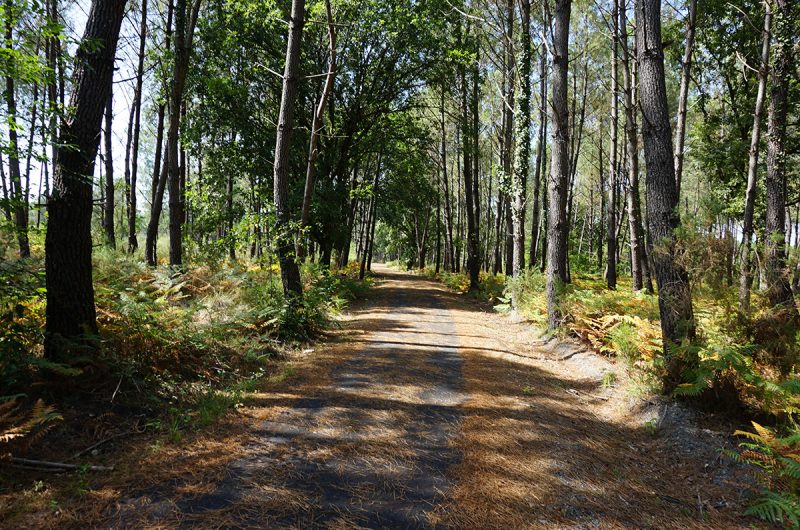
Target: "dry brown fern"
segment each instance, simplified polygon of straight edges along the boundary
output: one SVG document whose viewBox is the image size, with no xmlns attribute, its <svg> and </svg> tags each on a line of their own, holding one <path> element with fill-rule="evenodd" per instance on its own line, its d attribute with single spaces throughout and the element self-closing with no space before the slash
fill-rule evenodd
<svg viewBox="0 0 800 530">
<path fill-rule="evenodd" d="M 9 449 L 13 443 L 15 448 L 24 451 L 36 443 L 54 426 L 55 422 L 62 419 L 61 415 L 41 400 L 36 401 L 31 407 L 25 407 L 18 398 L 0 403 L 0 459 L 6 459 L 10 457 Z"/>
</svg>

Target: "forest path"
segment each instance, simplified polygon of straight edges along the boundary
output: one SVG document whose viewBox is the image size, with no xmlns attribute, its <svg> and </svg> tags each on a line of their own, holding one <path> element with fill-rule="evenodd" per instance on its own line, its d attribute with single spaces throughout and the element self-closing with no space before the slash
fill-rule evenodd
<svg viewBox="0 0 800 530">
<path fill-rule="evenodd" d="M 378 280 L 368 299 L 354 306 L 337 338 L 298 359 L 298 375 L 253 398 L 242 411 L 254 420 L 231 439 L 231 457 L 221 464 L 197 458 L 194 472 L 119 504 L 113 527 L 153 525 L 172 527 L 301 528 L 735 528 L 736 490 L 730 470 L 718 461 L 715 444 L 686 442 L 686 437 L 656 436 L 611 400 L 615 390 L 600 383 L 610 364 L 592 355 L 538 340 L 531 326 L 487 311 L 435 282 L 377 266 Z"/>
</svg>

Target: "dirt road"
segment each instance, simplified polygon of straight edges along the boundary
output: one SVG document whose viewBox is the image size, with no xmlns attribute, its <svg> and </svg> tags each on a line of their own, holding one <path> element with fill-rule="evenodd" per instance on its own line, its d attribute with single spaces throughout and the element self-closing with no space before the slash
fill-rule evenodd
<svg viewBox="0 0 800 530">
<path fill-rule="evenodd" d="M 242 433 L 227 433 L 231 456 L 218 461 L 202 456 L 175 465 L 195 466 L 194 471 L 122 497 L 102 524 L 119 527 L 137 526 L 263 528 L 734 528 L 748 525 L 735 517 L 741 503 L 737 473 L 717 456 L 717 447 L 727 443 L 727 436 L 689 424 L 681 417 L 661 425 L 646 424 L 631 409 L 631 397 L 607 382 L 615 378 L 603 375 L 620 368 L 587 354 L 539 341 L 529 326 L 486 311 L 465 297 L 450 293 L 437 283 L 378 267 L 379 279 L 368 300 L 353 309 L 337 338 L 296 360 L 298 376 L 256 397 L 242 409 Z"/>
</svg>

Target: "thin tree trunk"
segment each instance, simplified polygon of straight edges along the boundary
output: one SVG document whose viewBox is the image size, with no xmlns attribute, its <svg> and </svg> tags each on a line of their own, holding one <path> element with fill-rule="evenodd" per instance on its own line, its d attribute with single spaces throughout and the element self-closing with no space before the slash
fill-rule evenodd
<svg viewBox="0 0 800 530">
<path fill-rule="evenodd" d="M 764 3 L 766 8 L 762 38 L 761 60 L 758 77 L 758 88 L 756 97 L 748 163 L 748 172 L 743 225 L 743 240 L 739 280 L 739 302 L 740 310 L 745 314 L 749 313 L 750 305 L 750 295 L 753 277 L 752 270 L 752 241 L 754 229 L 754 214 L 757 186 L 758 165 L 760 150 L 760 133 L 767 81 L 769 74 L 769 63 L 771 38 L 771 23 L 772 13 L 768 3 Z"/>
<path fill-rule="evenodd" d="M 157 243 L 159 224 L 163 206 L 163 199 L 166 186 L 166 172 L 168 153 L 163 153 L 163 138 L 165 122 L 166 106 L 163 102 L 159 104 L 158 115 L 154 162 L 151 196 L 151 212 L 146 234 L 145 252 L 147 264 L 153 267 L 157 265 Z M 172 31 L 172 24 L 174 13 L 174 0 L 168 0 L 167 22 L 165 33 L 165 49 L 169 49 L 171 45 Z"/>
<path fill-rule="evenodd" d="M 693 50 L 695 37 L 696 21 L 697 0 L 688 0 L 687 34 L 681 70 L 681 81 L 678 102 L 678 111 L 676 128 L 674 161 L 677 193 L 680 199 L 684 157 L 684 151 L 689 83 L 691 78 L 691 70 Z"/>
<path fill-rule="evenodd" d="M 543 46 L 540 63 L 540 96 L 539 119 L 540 128 L 539 130 L 534 181 L 531 232 L 531 243 L 529 261 L 531 267 L 535 268 L 538 248 L 538 237 L 540 217 L 540 194 L 542 175 L 542 166 L 544 155 L 547 129 L 547 54 Z"/>
<path fill-rule="evenodd" d="M 105 112 L 105 128 L 104 132 L 105 148 L 105 154 L 104 158 L 105 168 L 105 203 L 103 211 L 103 223 L 105 239 L 105 245 L 109 248 L 116 249 L 116 242 L 114 222 L 115 199 L 114 178 L 112 145 L 113 99 L 113 82 L 112 82 L 109 96 Z"/>
<path fill-rule="evenodd" d="M 126 180 L 128 184 L 127 195 L 128 253 L 133 254 L 138 249 L 137 228 L 137 188 L 139 147 L 141 123 L 141 108 L 147 35 L 148 0 L 141 0 L 140 42 L 139 47 L 135 89 L 133 103 L 133 117 L 131 146 L 130 175 Z M 126 172 L 129 166 L 126 162 Z"/>
<path fill-rule="evenodd" d="M 53 183 L 53 193 L 48 202 L 48 222 L 45 247 L 46 286 L 47 290 L 45 352 L 47 359 L 66 359 L 69 352 L 80 353 L 84 347 L 95 344 L 97 330 L 92 279 L 92 244 L 91 235 L 92 185 L 87 177 L 93 174 L 104 108 L 110 94 L 116 48 L 126 4 L 126 0 L 94 0 L 91 6 L 82 43 L 93 43 L 78 47 L 73 76 L 73 87 L 69 108 L 74 109 L 69 118 L 63 121 L 58 145 Z"/>
<path fill-rule="evenodd" d="M 607 224 L 607 255 L 606 278 L 608 289 L 616 289 L 617 279 L 617 247 L 616 226 L 617 220 L 616 216 L 618 171 L 618 123 L 619 119 L 618 98 L 618 46 L 619 40 L 618 17 L 618 4 L 614 1 L 612 17 L 612 43 L 611 66 L 611 144 L 609 152 L 608 205 L 606 218 Z"/>
<path fill-rule="evenodd" d="M 604 163 L 603 140 L 603 133 L 599 133 L 598 157 L 599 179 L 600 181 L 599 186 L 600 204 L 599 221 L 598 225 L 599 229 L 599 240 L 597 243 L 597 263 L 598 271 L 603 272 L 603 246 L 606 211 L 606 179 L 603 171 Z"/>
<path fill-rule="evenodd" d="M 6 182 L 6 176 L 3 158 L 1 149 L 0 151 L 0 184 L 2 184 L 3 201 L 2 205 L 3 213 L 6 220 L 9 224 L 12 220 L 11 203 L 11 199 L 8 186 Z"/>
<path fill-rule="evenodd" d="M 449 176 L 447 162 L 447 141 L 445 111 L 445 99 L 444 86 L 443 84 L 441 95 L 440 104 L 441 126 L 442 171 L 443 175 L 444 197 L 446 232 L 446 268 L 451 271 L 454 270 L 454 264 L 455 260 L 454 251 L 453 228 L 453 214 L 451 204 L 451 199 L 449 181 Z"/>
<path fill-rule="evenodd" d="M 654 244 L 652 256 L 655 265 L 663 341 L 663 351 L 667 373 L 664 383 L 664 390 L 670 392 L 680 383 L 683 371 L 690 360 L 675 347 L 695 338 L 695 325 L 688 273 L 677 261 L 675 255 L 677 249 L 675 231 L 679 226 L 678 199 L 674 171 L 671 130 L 664 74 L 664 60 L 661 35 L 660 0 L 636 0 L 636 31 L 640 85 L 640 105 L 643 116 L 643 132 L 645 159 L 647 171 L 647 200 L 649 211 L 649 224 Z"/>
<path fill-rule="evenodd" d="M 571 0 L 557 0 L 554 14 L 552 47 L 553 61 L 552 100 L 553 146 L 548 191 L 549 196 L 548 221 L 548 243 L 546 275 L 546 288 L 548 328 L 552 330 L 561 324 L 562 314 L 559 305 L 561 288 L 567 281 L 567 265 L 565 240 L 568 236 L 567 199 L 569 180 L 569 123 L 567 98 L 568 80 L 569 31 L 571 8 Z"/>
<path fill-rule="evenodd" d="M 22 186 L 19 154 L 20 150 L 18 141 L 17 124 L 16 89 L 13 73 L 9 72 L 6 76 L 5 98 L 8 115 L 6 120 L 8 124 L 8 135 L 9 143 L 8 148 L 10 189 L 13 202 L 14 218 L 20 258 L 26 258 L 30 256 L 30 249 L 28 237 L 27 197 Z M 5 7 L 6 14 L 5 19 L 6 24 L 5 31 L 5 47 L 9 50 L 13 49 L 14 14 L 16 10 L 13 0 L 5 0 Z"/>
<path fill-rule="evenodd" d="M 472 142 L 472 129 L 470 117 L 469 91 L 465 66 L 460 66 L 461 90 L 461 113 L 462 129 L 461 138 L 463 150 L 463 175 L 467 228 L 467 267 L 470 279 L 470 291 L 478 290 L 479 284 L 478 243 L 475 222 L 475 211 L 473 178 L 477 178 L 473 173 L 472 157 L 474 153 Z M 468 39 L 469 25 L 465 34 L 464 43 Z M 474 71 L 472 75 L 477 75 Z M 477 77 L 474 82 L 478 82 Z"/>
<path fill-rule="evenodd" d="M 174 61 L 171 96 L 169 106 L 169 126 L 167 136 L 168 183 L 169 191 L 169 215 L 170 266 L 182 266 L 182 228 L 184 219 L 183 210 L 184 199 L 181 186 L 179 156 L 179 141 L 184 93 L 192 45 L 193 35 L 201 0 L 194 0 L 189 11 L 188 4 L 190 0 L 177 0 L 175 15 Z"/>
<path fill-rule="evenodd" d="M 288 297 L 296 298 L 302 296 L 302 285 L 298 265 L 293 254 L 293 239 L 290 224 L 289 195 L 289 165 L 290 143 L 294 125 L 293 121 L 299 81 L 301 41 L 305 14 L 305 0 L 293 0 L 288 35 L 280 112 L 276 140 L 274 170 L 274 200 L 276 211 L 276 223 L 277 247 L 284 293 Z"/>
<path fill-rule="evenodd" d="M 638 134 L 633 95 L 634 80 L 631 70 L 627 31 L 626 0 L 619 0 L 618 10 L 623 80 L 624 107 L 626 116 L 625 133 L 627 144 L 628 179 L 627 200 L 631 261 L 632 286 L 634 291 L 642 290 L 644 286 L 643 280 L 644 276 L 643 266 L 646 262 L 644 257 L 645 249 L 641 215 L 641 207 L 639 191 L 639 157 Z"/>
<path fill-rule="evenodd" d="M 319 139 L 323 126 L 324 115 L 328 99 L 333 89 L 337 67 L 336 28 L 333 19 L 330 0 L 326 0 L 325 4 L 329 38 L 329 51 L 330 57 L 329 68 L 322 94 L 313 117 L 304 191 L 300 226 L 304 229 L 309 226 L 311 205 L 315 183 L 315 167 L 319 152 Z M 298 260 L 302 262 L 305 257 L 305 252 L 304 238 L 299 238 L 298 253 Z"/>
</svg>

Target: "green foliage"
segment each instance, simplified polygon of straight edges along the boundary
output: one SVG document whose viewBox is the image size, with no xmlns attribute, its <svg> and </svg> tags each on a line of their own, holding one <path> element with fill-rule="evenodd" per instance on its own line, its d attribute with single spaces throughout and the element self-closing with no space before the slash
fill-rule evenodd
<svg viewBox="0 0 800 530">
<path fill-rule="evenodd" d="M 788 525 L 792 528 L 800 528 L 800 431 L 794 428 L 784 436 L 780 436 L 774 431 L 752 421 L 753 431 L 736 431 L 736 435 L 746 438 L 746 442 L 739 443 L 740 451 L 725 451 L 726 455 L 738 462 L 750 464 L 759 470 L 759 478 L 763 488 L 761 495 L 751 505 L 745 513 L 773 523 Z"/>
<path fill-rule="evenodd" d="M 679 348 L 679 350 L 692 349 L 691 356 L 697 359 L 697 365 L 689 368 L 685 376 L 686 382 L 676 387 L 675 394 L 683 396 L 698 396 L 705 392 L 727 384 L 733 384 L 738 391 L 741 400 L 755 410 L 767 412 L 777 416 L 786 415 L 791 416 L 800 412 L 800 382 L 794 374 L 782 377 L 757 364 L 752 356 L 759 348 L 754 345 L 719 344 L 711 343 L 704 346 L 696 345 Z"/>
</svg>

